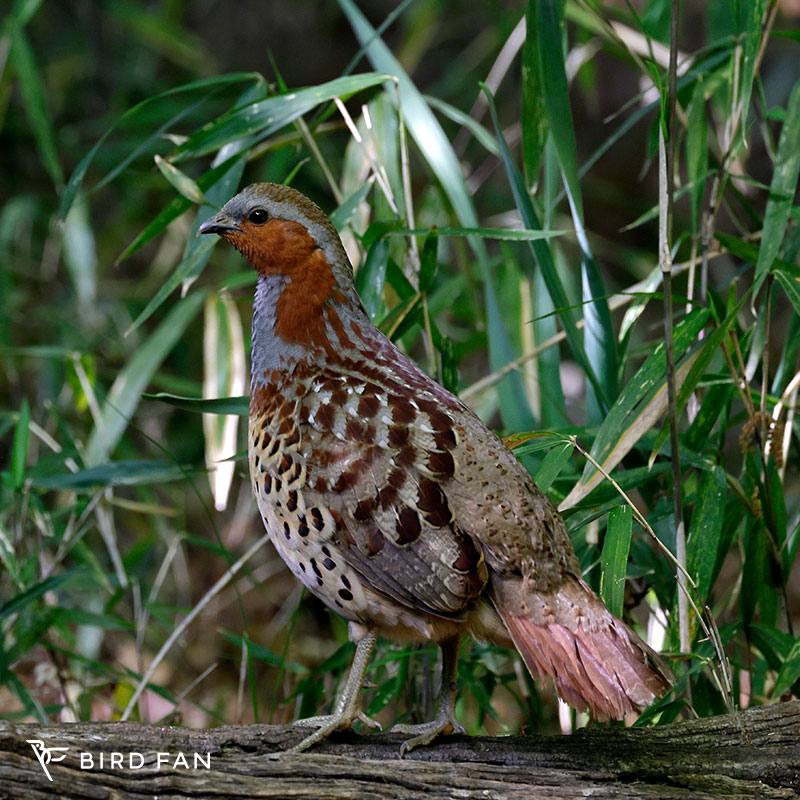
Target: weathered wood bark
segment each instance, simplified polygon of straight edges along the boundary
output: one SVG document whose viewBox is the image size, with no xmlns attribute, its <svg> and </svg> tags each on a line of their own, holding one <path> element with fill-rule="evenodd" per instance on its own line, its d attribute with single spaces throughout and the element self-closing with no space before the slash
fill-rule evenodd
<svg viewBox="0 0 800 800">
<path fill-rule="evenodd" d="M 170 798 L 284 798 L 316 800 L 498 799 L 639 798 L 795 798 L 800 796 L 800 700 L 721 717 L 691 721 L 650 729 L 584 730 L 570 736 L 480 738 L 450 737 L 399 759 L 399 735 L 340 735 L 304 754 L 270 756 L 295 742 L 306 732 L 282 726 L 259 725 L 198 730 L 125 723 L 86 723 L 47 727 L 0 723 L 0 798 L 35 800 L 46 798 Z M 50 782 L 27 740 L 42 739 L 48 747 L 68 747 L 62 761 L 49 763 Z M 193 768 L 194 752 L 210 756 L 210 768 Z"/>
</svg>

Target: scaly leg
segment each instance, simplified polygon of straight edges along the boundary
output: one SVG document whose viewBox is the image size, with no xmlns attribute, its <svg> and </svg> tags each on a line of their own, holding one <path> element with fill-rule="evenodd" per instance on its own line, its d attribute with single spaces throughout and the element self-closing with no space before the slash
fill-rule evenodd
<svg viewBox="0 0 800 800">
<path fill-rule="evenodd" d="M 465 729 L 459 723 L 455 714 L 455 704 L 457 687 L 456 672 L 458 654 L 460 639 L 457 635 L 443 640 L 439 643 L 442 650 L 442 682 L 439 700 L 439 707 L 437 717 L 433 720 L 426 723 L 409 725 L 403 724 L 393 726 L 392 731 L 412 734 L 416 734 L 401 745 L 401 756 L 415 747 L 421 745 L 426 745 L 439 735 L 451 733 L 465 733 Z"/>
<path fill-rule="evenodd" d="M 358 707 L 358 696 L 364 682 L 366 670 L 377 639 L 375 632 L 369 631 L 358 640 L 355 655 L 345 687 L 338 700 L 333 714 L 298 720 L 295 725 L 305 727 L 314 727 L 319 726 L 317 730 L 287 751 L 296 753 L 304 751 L 337 730 L 351 728 L 356 719 L 371 727 L 381 729 L 380 724 L 368 717 Z"/>
</svg>

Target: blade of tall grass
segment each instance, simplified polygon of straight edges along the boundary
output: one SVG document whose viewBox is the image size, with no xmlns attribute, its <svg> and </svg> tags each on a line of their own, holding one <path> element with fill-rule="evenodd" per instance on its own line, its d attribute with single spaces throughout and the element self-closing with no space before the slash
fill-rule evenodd
<svg viewBox="0 0 800 800">
<path fill-rule="evenodd" d="M 676 394 L 675 406 L 676 414 L 680 415 L 689 399 L 690 395 L 694 392 L 706 369 L 714 356 L 718 354 L 731 326 L 736 322 L 737 316 L 749 295 L 747 291 L 727 316 L 711 334 L 703 340 L 697 353 L 697 357 Z M 665 422 L 658 434 L 649 462 L 651 465 L 669 435 L 668 421 Z"/>
<path fill-rule="evenodd" d="M 173 463 L 156 461 L 131 461 L 112 462 L 78 471 L 44 475 L 33 475 L 31 481 L 34 487 L 47 490 L 79 492 L 84 491 L 95 491 L 98 487 L 140 485 L 151 485 L 185 478 L 186 470 Z"/>
<path fill-rule="evenodd" d="M 662 340 L 624 388 L 599 430 L 591 449 L 590 454 L 606 473 L 610 472 L 635 445 L 665 411 L 667 403 L 665 370 L 666 366 L 665 347 Z M 678 323 L 674 331 L 674 351 L 678 356 L 688 351 L 697 335 L 707 322 L 710 314 L 709 310 L 696 310 Z M 588 462 L 580 479 L 559 506 L 561 510 L 571 507 L 589 494 L 603 479 L 603 474 Z M 676 375 L 676 382 L 679 386 L 697 357 L 697 351 L 684 359 Z"/>
<path fill-rule="evenodd" d="M 247 388 L 247 370 L 242 323 L 236 304 L 230 296 L 225 294 L 215 294 L 206 299 L 204 315 L 203 348 L 203 397 L 208 398 L 241 394 Z M 216 510 L 220 511 L 226 508 L 235 468 L 235 463 L 231 458 L 236 455 L 237 433 L 239 422 L 238 415 L 232 414 L 224 415 L 204 414 L 202 419 L 205 444 L 205 460 Z"/>
<path fill-rule="evenodd" d="M 622 617 L 628 557 L 631 541 L 633 516 L 631 506 L 621 505 L 611 510 L 608 517 L 608 524 L 601 554 L 601 568 L 600 595 L 610 611 L 618 617 Z"/>
<path fill-rule="evenodd" d="M 548 490 L 565 466 L 568 464 L 574 450 L 574 442 L 570 440 L 560 442 L 551 448 L 547 453 L 535 475 L 534 479 L 539 489 L 544 492 Z M 519 454 L 524 452 L 521 447 Z"/>
<path fill-rule="evenodd" d="M 13 488 L 18 490 L 22 488 L 25 480 L 27 459 L 30 439 L 30 425 L 31 419 L 30 406 L 27 398 L 23 398 L 20 408 L 14 434 L 11 454 L 10 471 Z"/>
<path fill-rule="evenodd" d="M 423 97 L 397 60 L 362 13 L 351 0 L 337 0 L 374 68 L 394 77 L 405 124 L 448 198 L 461 225 L 465 227 L 478 227 L 477 214 L 466 186 L 459 161 L 443 130 Z M 475 236 L 469 236 L 468 242 L 478 262 L 483 280 L 489 338 L 490 365 L 495 369 L 513 360 L 514 355 L 499 306 L 489 267 L 487 252 L 483 241 Z M 521 377 L 517 374 L 510 374 L 498 388 L 504 425 L 512 429 L 530 429 L 534 421 L 528 405 Z"/>
<path fill-rule="evenodd" d="M 13 64 L 19 83 L 20 92 L 37 144 L 43 164 L 57 188 L 64 183 L 63 171 L 60 163 L 53 124 L 47 109 L 46 93 L 33 51 L 22 27 L 12 19 L 6 31 L 10 42 L 10 59 Z"/>
<path fill-rule="evenodd" d="M 137 117 L 145 118 L 145 112 L 149 113 L 152 106 L 162 101 L 184 93 L 189 93 L 213 91 L 235 83 L 250 82 L 263 82 L 263 78 L 257 73 L 233 73 L 225 75 L 193 82 L 172 88 L 142 101 L 122 115 L 101 137 L 79 163 L 71 175 L 61 199 L 58 216 L 64 218 L 74 202 L 86 174 L 97 153 L 112 133 L 123 124 L 135 121 Z M 205 94 L 200 100 L 182 107 L 180 111 L 169 118 L 146 140 L 150 144 L 157 140 L 174 125 L 205 102 L 207 98 Z M 127 166 L 134 157 L 130 155 L 92 188 L 93 192 L 107 183 Z"/>
<path fill-rule="evenodd" d="M 167 355 L 179 340 L 205 300 L 205 292 L 198 292 L 180 300 L 148 338 L 143 341 L 130 360 L 120 372 L 111 387 L 102 408 L 102 417 L 90 436 L 85 453 L 86 467 L 96 466 L 107 459 L 118 442 L 139 402 L 141 393 Z"/>
<path fill-rule="evenodd" d="M 556 309 L 575 357 L 601 400 L 607 405 L 608 401 L 605 395 L 605 391 L 585 353 L 576 324 L 571 312 L 567 295 L 557 271 L 549 249 L 543 241 L 531 241 L 531 248 Z M 516 204 L 521 215 L 523 223 L 527 229 L 541 229 L 538 216 L 535 211 L 529 195 L 523 184 L 522 177 L 511 155 L 499 124 L 493 98 L 484 87 L 489 103 L 489 108 Z"/>
<path fill-rule="evenodd" d="M 755 271 L 753 293 L 757 292 L 779 252 L 784 236 L 785 229 L 791 212 L 800 174 L 800 79 L 795 84 L 789 99 L 781 132 L 765 215 L 760 246 Z"/>
<path fill-rule="evenodd" d="M 205 195 L 194 180 L 189 177 L 186 173 L 174 166 L 171 162 L 157 154 L 154 157 L 155 163 L 159 170 L 165 178 L 176 191 L 192 203 L 197 204 L 202 204 L 206 202 Z"/>
<path fill-rule="evenodd" d="M 249 396 L 226 397 L 213 399 L 204 399 L 178 396 L 165 393 L 147 394 L 142 394 L 143 399 L 157 400 L 180 409 L 197 413 L 234 414 L 245 416 L 249 414 Z"/>
<path fill-rule="evenodd" d="M 704 604 L 712 587 L 711 582 L 724 540 L 722 538 L 722 528 L 724 517 L 727 482 L 724 470 L 720 466 L 714 465 L 709 469 L 698 473 L 697 495 L 687 537 L 687 568 L 695 580 L 700 601 Z"/>
<path fill-rule="evenodd" d="M 218 150 L 230 142 L 251 136 L 259 141 L 279 130 L 317 106 L 336 97 L 347 98 L 357 93 L 385 82 L 389 76 L 376 73 L 366 73 L 357 75 L 337 78 L 322 84 L 270 97 L 235 109 L 222 115 L 191 136 L 176 149 L 172 159 L 175 164 L 190 158 L 199 157 Z"/>
</svg>

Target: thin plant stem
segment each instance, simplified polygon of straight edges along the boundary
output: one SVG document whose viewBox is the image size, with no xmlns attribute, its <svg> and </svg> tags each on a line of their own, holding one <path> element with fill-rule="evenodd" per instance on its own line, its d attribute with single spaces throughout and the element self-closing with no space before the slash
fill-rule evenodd
<svg viewBox="0 0 800 800">
<path fill-rule="evenodd" d="M 665 143 L 662 126 L 659 144 L 659 207 L 659 258 L 663 277 L 664 291 L 665 354 L 666 360 L 668 408 L 673 486 L 674 514 L 676 529 L 676 557 L 682 568 L 677 575 L 680 584 L 685 583 L 686 565 L 686 540 L 683 516 L 682 489 L 676 396 L 675 365 L 673 347 L 673 308 L 671 280 L 672 276 L 672 230 L 674 199 L 676 119 L 678 32 L 680 17 L 679 0 L 671 0 L 670 51 L 668 78 L 668 95 L 667 138 Z M 691 645 L 689 627 L 688 591 L 678 592 L 678 614 L 680 647 L 683 653 L 689 653 Z"/>
<path fill-rule="evenodd" d="M 151 662 L 147 670 L 139 682 L 120 718 L 121 722 L 127 720 L 135 707 L 142 693 L 150 682 L 157 668 L 177 641 L 188 627 L 213 598 L 223 589 L 258 550 L 264 547 L 269 540 L 269 534 L 265 534 L 254 543 L 235 563 L 231 565 L 183 619 L 178 623 Z"/>
</svg>

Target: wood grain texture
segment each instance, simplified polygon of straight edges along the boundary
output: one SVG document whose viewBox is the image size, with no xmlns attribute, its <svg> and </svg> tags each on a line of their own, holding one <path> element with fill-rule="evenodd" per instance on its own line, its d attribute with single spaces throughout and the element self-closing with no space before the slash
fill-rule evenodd
<svg viewBox="0 0 800 800">
<path fill-rule="evenodd" d="M 800 700 L 718 717 L 691 721 L 650 729 L 587 729 L 570 736 L 490 737 L 448 737 L 399 759 L 401 735 L 336 735 L 306 754 L 270 756 L 297 741 L 309 731 L 283 726 L 234 726 L 197 730 L 128 723 L 84 723 L 46 727 L 0 722 L 0 799 L 37 800 L 52 797 L 106 799 L 261 798 L 307 800 L 441 800 L 452 798 L 467 800 L 531 800 L 585 798 L 622 799 L 800 798 Z M 91 752 L 96 763 L 100 754 L 142 752 L 146 760 L 142 769 L 80 769 L 78 751 Z M 64 761 L 49 766 L 54 782 L 48 781 L 26 740 L 42 738 L 51 746 L 71 747 Z M 211 769 L 156 768 L 156 752 L 184 753 L 190 762 L 194 751 L 211 754 Z"/>
</svg>

